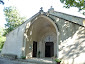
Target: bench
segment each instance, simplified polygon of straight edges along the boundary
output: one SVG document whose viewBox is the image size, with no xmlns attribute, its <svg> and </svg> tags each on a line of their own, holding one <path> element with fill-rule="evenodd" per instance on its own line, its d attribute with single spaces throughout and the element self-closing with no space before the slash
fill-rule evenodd
<svg viewBox="0 0 85 64">
<path fill-rule="evenodd" d="M 17 59 L 17 55 L 11 54 L 2 54 L 1 57 L 11 59 Z"/>
</svg>

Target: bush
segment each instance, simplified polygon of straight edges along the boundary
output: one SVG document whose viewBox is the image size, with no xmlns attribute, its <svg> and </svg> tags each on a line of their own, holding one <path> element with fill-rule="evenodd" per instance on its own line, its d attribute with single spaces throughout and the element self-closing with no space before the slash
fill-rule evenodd
<svg viewBox="0 0 85 64">
<path fill-rule="evenodd" d="M 0 54 L 2 50 L 3 49 L 0 49 Z"/>
<path fill-rule="evenodd" d="M 57 62 L 61 62 L 61 60 L 56 58 L 55 61 Z"/>
<path fill-rule="evenodd" d="M 23 56 L 20 58 L 25 59 L 26 59 L 26 56 Z"/>
</svg>

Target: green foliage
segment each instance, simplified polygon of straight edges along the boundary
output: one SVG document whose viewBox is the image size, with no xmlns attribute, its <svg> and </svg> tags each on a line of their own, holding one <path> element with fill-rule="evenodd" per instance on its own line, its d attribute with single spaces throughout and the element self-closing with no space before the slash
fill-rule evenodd
<svg viewBox="0 0 85 64">
<path fill-rule="evenodd" d="M 9 7 L 5 7 L 4 9 L 4 13 L 6 18 L 5 18 L 7 22 L 5 25 L 6 28 L 5 31 L 4 35 L 8 34 L 9 32 L 13 30 L 25 21 L 25 17 L 20 17 L 20 16 L 16 8 L 11 6 Z"/>
<path fill-rule="evenodd" d="M 0 4 L 3 4 L 4 6 L 4 1 L 2 0 L 0 0 Z"/>
<path fill-rule="evenodd" d="M 0 27 L 0 48 L 1 50 L 3 46 L 6 39 L 7 38 L 3 36 L 4 29 Z"/>
<path fill-rule="evenodd" d="M 20 58 L 25 59 L 26 59 L 26 56 L 23 56 Z"/>
<path fill-rule="evenodd" d="M 55 61 L 57 62 L 61 62 L 61 60 L 56 58 Z"/>
<path fill-rule="evenodd" d="M 1 50 L 3 46 L 6 38 L 4 36 L 0 36 L 0 48 Z"/>
<path fill-rule="evenodd" d="M 85 10 L 85 1 L 83 0 L 60 0 L 62 4 L 63 3 L 66 5 L 64 7 L 68 8 L 72 7 L 76 7 L 80 10 L 78 11 Z"/>
</svg>

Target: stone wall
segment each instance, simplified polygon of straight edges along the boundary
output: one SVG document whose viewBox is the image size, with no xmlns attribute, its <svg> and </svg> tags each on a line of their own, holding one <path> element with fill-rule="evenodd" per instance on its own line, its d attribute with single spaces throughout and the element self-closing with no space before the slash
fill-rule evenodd
<svg viewBox="0 0 85 64">
<path fill-rule="evenodd" d="M 36 14 L 32 17 L 27 20 L 21 25 L 14 30 L 9 33 L 6 37 L 6 42 L 4 43 L 3 50 L 2 48 L 1 54 L 12 54 L 17 55 L 20 59 L 21 56 L 25 55 L 24 50 L 25 52 L 25 40 L 24 40 L 26 37 L 25 33 L 27 28 L 29 27 L 31 20 L 32 20 L 37 16 L 40 14 L 38 13 Z"/>
<path fill-rule="evenodd" d="M 85 54 L 85 28 L 84 27 L 79 25 L 80 24 L 76 24 L 70 21 L 64 20 L 66 19 L 62 19 L 58 17 L 49 16 L 55 20 L 54 23 L 55 21 L 56 25 L 58 28 L 59 33 L 58 34 L 58 41 L 59 51 L 58 49 L 59 53 L 58 51 L 59 55 L 59 59 L 60 57 L 63 61 L 62 62 L 62 64 L 66 63 L 64 64 L 84 64 L 85 62 L 84 56 Z"/>
<path fill-rule="evenodd" d="M 23 36 L 25 27 L 24 24 L 22 25 L 11 32 L 7 35 L 6 41 L 3 48 L 1 53 L 4 54 L 14 54 L 20 57 L 21 54 L 22 56 L 22 48 L 23 44 L 22 46 L 23 42 Z"/>
</svg>

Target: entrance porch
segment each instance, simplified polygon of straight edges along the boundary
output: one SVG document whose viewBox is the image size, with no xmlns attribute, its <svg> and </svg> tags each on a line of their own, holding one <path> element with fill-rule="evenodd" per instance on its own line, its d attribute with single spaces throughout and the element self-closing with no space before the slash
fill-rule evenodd
<svg viewBox="0 0 85 64">
<path fill-rule="evenodd" d="M 34 20 L 27 31 L 26 48 L 25 46 L 25 56 L 28 58 L 34 58 L 32 57 L 37 58 L 46 58 L 57 57 L 58 55 L 58 42 L 57 44 L 58 40 L 58 36 L 57 38 L 58 35 L 55 23 L 50 19 L 46 17 L 40 16 L 42 17 L 39 17 L 35 20 Z"/>
</svg>

